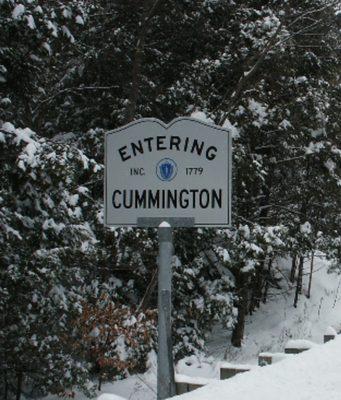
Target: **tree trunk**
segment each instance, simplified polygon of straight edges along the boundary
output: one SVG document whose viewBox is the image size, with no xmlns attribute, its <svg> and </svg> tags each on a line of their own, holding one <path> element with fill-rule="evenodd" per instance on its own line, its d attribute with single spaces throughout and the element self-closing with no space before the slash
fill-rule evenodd
<svg viewBox="0 0 341 400">
<path fill-rule="evenodd" d="M 138 101 L 139 97 L 139 93 L 141 82 L 141 73 L 143 61 L 145 43 L 146 39 L 148 26 L 149 22 L 153 15 L 160 1 L 161 0 L 144 0 L 144 10 L 141 19 L 140 29 L 138 33 L 136 46 L 135 48 L 132 69 L 132 80 L 128 106 L 126 112 L 126 123 L 133 121 L 136 111 Z"/>
<path fill-rule="evenodd" d="M 295 291 L 294 307 L 296 308 L 298 303 L 299 294 L 303 293 L 302 292 L 302 288 L 303 272 L 303 268 L 304 258 L 302 255 L 299 260 L 298 273 L 296 290 Z"/>
<path fill-rule="evenodd" d="M 308 287 L 307 298 L 309 299 L 311 295 L 311 290 L 312 280 L 314 264 L 314 252 L 312 252 L 311 258 L 310 269 L 309 282 Z"/>
<path fill-rule="evenodd" d="M 241 293 L 238 306 L 238 314 L 237 321 L 236 325 L 235 325 L 232 333 L 231 342 L 234 347 L 241 347 L 242 341 L 244 336 L 245 320 L 247 310 L 248 298 L 247 300 L 248 295 L 248 291 L 246 287 L 245 287 L 241 289 Z"/>
<path fill-rule="evenodd" d="M 8 400 L 8 386 L 7 373 L 5 370 L 4 375 L 4 400 Z"/>
<path fill-rule="evenodd" d="M 271 269 L 272 265 L 272 258 L 269 259 L 267 274 L 267 280 L 266 278 L 265 286 L 262 298 L 262 302 L 265 304 L 267 300 L 268 290 L 269 290 L 270 274 Z"/>
<path fill-rule="evenodd" d="M 250 303 L 249 311 L 250 315 L 260 306 L 260 302 L 262 295 L 262 290 L 264 279 L 264 262 L 262 262 L 262 263 L 256 270 L 256 275 L 254 279 L 252 290 L 251 305 Z"/>
<path fill-rule="evenodd" d="M 16 396 L 16 400 L 20 400 L 21 398 L 22 388 L 22 384 L 23 376 L 22 372 L 17 372 L 17 383 Z"/>
<path fill-rule="evenodd" d="M 296 267 L 296 262 L 297 256 L 295 255 L 293 255 L 292 259 L 292 263 L 290 275 L 290 279 L 289 277 L 291 283 L 294 283 L 295 279 L 296 269 L 297 265 Z"/>
</svg>

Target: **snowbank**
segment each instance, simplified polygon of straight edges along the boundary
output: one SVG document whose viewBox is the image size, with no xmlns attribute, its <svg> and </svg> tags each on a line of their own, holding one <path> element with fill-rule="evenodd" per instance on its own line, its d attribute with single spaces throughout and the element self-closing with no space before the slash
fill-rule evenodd
<svg viewBox="0 0 341 400">
<path fill-rule="evenodd" d="M 240 370 L 245 370 L 247 371 L 255 367 L 253 366 L 255 365 L 247 364 L 237 364 L 226 362 L 220 362 L 219 365 L 220 368 L 226 368 L 224 369 L 233 368 Z"/>
<path fill-rule="evenodd" d="M 112 394 L 104 394 L 100 395 L 97 399 L 98 400 L 127 400 L 122 397 Z"/>
<path fill-rule="evenodd" d="M 324 335 L 331 336 L 336 336 L 337 334 L 336 330 L 333 327 L 329 326 L 326 330 L 324 334 Z"/>
<path fill-rule="evenodd" d="M 315 346 L 315 343 L 312 342 L 304 339 L 298 339 L 294 340 L 289 340 L 286 345 L 285 348 L 298 349 L 310 349 Z"/>
<path fill-rule="evenodd" d="M 310 350 L 286 359 L 279 363 L 265 367 L 256 367 L 249 372 L 244 373 L 227 380 L 208 385 L 195 391 L 173 398 L 187 400 L 206 400 L 210 399 L 221 400 L 231 399 L 236 400 L 270 400 L 278 400 L 327 400 L 339 400 L 341 396 L 341 381 L 340 377 L 341 365 L 341 337 L 324 345 L 317 345 Z"/>
<path fill-rule="evenodd" d="M 206 385 L 210 383 L 213 383 L 218 381 L 217 379 L 198 377 L 194 377 L 180 374 L 176 374 L 175 377 L 175 382 L 180 383 L 186 383 L 196 385 Z"/>
</svg>

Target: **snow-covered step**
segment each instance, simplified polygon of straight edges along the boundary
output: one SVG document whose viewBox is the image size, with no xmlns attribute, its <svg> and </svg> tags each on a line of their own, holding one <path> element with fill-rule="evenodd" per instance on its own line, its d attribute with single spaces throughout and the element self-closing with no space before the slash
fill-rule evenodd
<svg viewBox="0 0 341 400">
<path fill-rule="evenodd" d="M 337 335 L 337 334 L 336 330 L 332 327 L 330 325 L 330 328 L 329 326 L 324 334 L 324 343 L 326 343 L 330 341 L 330 340 L 334 340 Z"/>
<path fill-rule="evenodd" d="M 308 350 L 316 346 L 316 344 L 310 341 L 301 339 L 296 339 L 298 340 L 289 340 L 286 345 L 285 348 L 285 353 L 288 354 L 298 354 Z"/>
<path fill-rule="evenodd" d="M 226 362 L 221 362 L 219 366 L 220 368 L 220 378 L 221 380 L 228 379 L 240 373 L 243 373 L 251 370 L 254 366 L 245 364 L 233 364 Z"/>
<path fill-rule="evenodd" d="M 199 377 L 193 377 L 185 375 L 179 374 L 175 374 L 176 392 L 177 395 L 183 394 L 194 390 L 204 386 L 208 384 L 209 383 L 218 381 L 216 379 Z"/>
<path fill-rule="evenodd" d="M 290 354 L 282 353 L 277 353 L 263 352 L 259 354 L 258 359 L 258 364 L 259 366 L 263 366 L 270 365 L 283 360 L 284 359 L 290 356 Z"/>
</svg>

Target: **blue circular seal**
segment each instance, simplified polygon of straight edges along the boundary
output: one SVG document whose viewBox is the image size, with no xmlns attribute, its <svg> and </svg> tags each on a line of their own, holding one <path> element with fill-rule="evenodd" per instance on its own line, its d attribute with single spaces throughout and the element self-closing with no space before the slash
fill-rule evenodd
<svg viewBox="0 0 341 400">
<path fill-rule="evenodd" d="M 177 174 L 178 169 L 176 164 L 175 161 L 169 158 L 164 158 L 157 163 L 156 169 L 156 173 L 158 178 L 163 181 L 170 181 L 174 179 Z"/>
</svg>

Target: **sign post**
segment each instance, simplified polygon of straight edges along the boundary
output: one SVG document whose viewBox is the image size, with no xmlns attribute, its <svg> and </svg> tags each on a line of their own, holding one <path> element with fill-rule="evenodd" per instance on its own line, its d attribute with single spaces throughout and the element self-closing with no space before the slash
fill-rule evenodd
<svg viewBox="0 0 341 400">
<path fill-rule="evenodd" d="M 141 119 L 106 134 L 105 145 L 105 225 L 110 226 L 158 227 L 159 245 L 158 268 L 158 370 L 157 399 L 162 400 L 175 395 L 174 369 L 173 364 L 171 326 L 171 263 L 173 252 L 172 227 L 228 227 L 231 223 L 231 162 L 232 154 L 231 137 L 227 131 L 222 128 L 190 118 L 177 118 L 167 125 L 156 119 Z"/>
<path fill-rule="evenodd" d="M 158 277 L 158 354 L 157 375 L 158 373 L 157 390 L 157 400 L 162 400 L 174 396 L 175 394 L 174 367 L 173 364 L 172 347 L 171 326 L 171 286 L 172 274 L 171 267 L 173 252 L 172 227 L 166 222 L 162 222 L 158 229 L 159 244 Z"/>
</svg>

